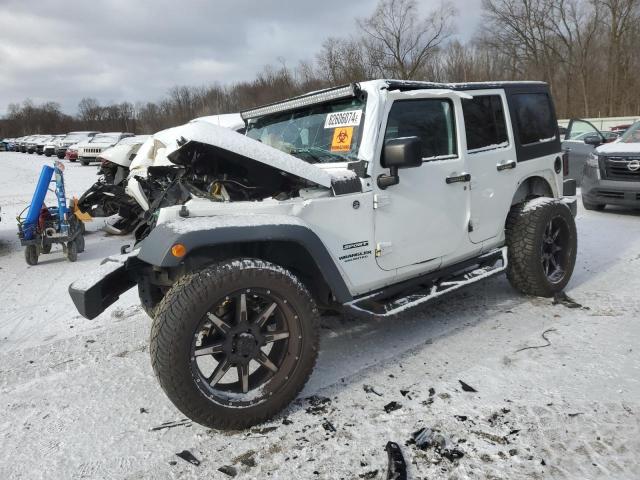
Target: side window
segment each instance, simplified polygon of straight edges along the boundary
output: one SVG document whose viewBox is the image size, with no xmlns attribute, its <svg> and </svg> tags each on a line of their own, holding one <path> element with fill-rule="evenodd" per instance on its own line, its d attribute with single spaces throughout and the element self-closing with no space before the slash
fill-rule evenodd
<svg viewBox="0 0 640 480">
<path fill-rule="evenodd" d="M 422 140 L 422 158 L 442 157 L 449 158 L 457 156 L 457 144 L 456 140 L 453 103 L 446 99 L 419 99 L 417 100 L 402 100 L 394 102 L 390 111 L 385 134 L 385 140 L 404 137 L 417 136 Z"/>
<path fill-rule="evenodd" d="M 462 106 L 466 131 L 467 147 L 468 151 L 472 153 L 476 151 L 499 147 L 508 142 L 508 138 L 502 100 L 499 95 L 485 95 L 483 96 L 476 96 L 472 99 L 462 99 Z"/>
<path fill-rule="evenodd" d="M 536 143 L 549 142 L 556 139 L 557 125 L 555 125 L 549 96 L 544 93 L 513 94 L 513 103 L 518 132 L 519 142 L 523 145 L 527 145 Z"/>
</svg>

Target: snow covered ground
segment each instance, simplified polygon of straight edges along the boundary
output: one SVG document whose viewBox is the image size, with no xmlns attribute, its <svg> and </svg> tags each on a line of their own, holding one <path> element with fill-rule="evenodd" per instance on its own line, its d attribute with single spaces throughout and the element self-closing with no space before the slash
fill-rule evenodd
<svg viewBox="0 0 640 480">
<path fill-rule="evenodd" d="M 58 252 L 41 258 L 39 266 L 27 267 L 16 236 L 15 216 L 29 201 L 42 164 L 51 159 L 18 153 L 0 153 L 0 450 L 0 479 L 98 479 L 231 478 L 217 469 L 232 466 L 239 478 L 320 479 L 386 479 L 387 458 L 383 447 L 389 439 L 399 444 L 407 461 L 410 479 L 519 478 L 638 478 L 640 441 L 640 214 L 618 210 L 578 213 L 579 249 L 577 267 L 566 293 L 583 307 L 573 308 L 544 299 L 523 297 L 515 292 L 502 275 L 395 319 L 378 322 L 331 316 L 323 320 L 321 352 L 314 375 L 298 400 L 282 416 L 260 427 L 238 432 L 216 432 L 186 421 L 165 397 L 153 375 L 147 353 L 150 321 L 139 307 L 133 290 L 94 321 L 79 317 L 67 294 L 67 285 L 132 239 L 106 236 L 96 224 L 90 225 L 85 251 L 73 265 Z M 412 433 L 426 426 L 445 435 L 465 456 L 450 461 L 430 449 L 422 451 L 410 442 Z M 96 168 L 66 163 L 67 194 L 81 194 L 95 179 Z M 196 467 L 175 455 L 188 449 L 201 463 Z M 400 408 L 388 412 L 383 408 L 395 400 Z M 478 391 L 463 391 L 460 380 Z"/>
</svg>

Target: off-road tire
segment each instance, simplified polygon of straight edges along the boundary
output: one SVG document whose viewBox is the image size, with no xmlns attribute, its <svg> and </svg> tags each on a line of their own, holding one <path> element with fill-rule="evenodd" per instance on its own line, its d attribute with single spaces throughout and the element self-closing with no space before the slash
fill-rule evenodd
<svg viewBox="0 0 640 480">
<path fill-rule="evenodd" d="M 506 226 L 506 242 L 508 249 L 508 258 L 507 277 L 513 287 L 524 294 L 545 297 L 550 297 L 564 289 L 571 277 L 575 264 L 577 249 L 577 233 L 574 219 L 569 208 L 560 201 L 550 198 L 540 197 L 513 206 L 508 216 Z M 545 272 L 542 261 L 545 230 L 552 220 L 562 223 L 566 226 L 566 254 L 562 260 L 563 264 L 564 275 L 556 281 L 550 280 Z"/>
<path fill-rule="evenodd" d="M 76 245 L 78 254 L 79 253 L 83 253 L 85 249 L 85 241 L 84 237 L 81 232 L 75 237 L 74 242 Z"/>
<path fill-rule="evenodd" d="M 38 263 L 38 249 L 36 245 L 27 245 L 25 248 L 25 259 L 27 264 L 33 266 L 37 265 Z"/>
<path fill-rule="evenodd" d="M 180 411 L 199 424 L 216 429 L 241 429 L 258 424 L 274 416 L 288 405 L 299 393 L 307 381 L 316 362 L 318 347 L 318 309 L 308 290 L 292 273 L 277 265 L 257 259 L 238 259 L 220 262 L 184 276 L 175 283 L 158 306 L 151 331 L 150 350 L 152 365 L 161 386 L 169 398 Z M 301 328 L 301 350 L 294 367 L 282 387 L 261 403 L 241 408 L 225 406 L 206 397 L 196 384 L 190 364 L 191 347 L 194 332 L 211 305 L 229 292 L 250 287 L 255 288 L 267 288 L 286 299 L 298 314 L 295 318 Z"/>
<path fill-rule="evenodd" d="M 582 203 L 585 210 L 594 211 L 603 211 L 606 205 L 604 204 L 599 204 L 591 203 L 582 198 Z"/>
<path fill-rule="evenodd" d="M 51 157 L 53 155 L 50 153 L 45 153 L 46 158 L 47 157 Z"/>
<path fill-rule="evenodd" d="M 67 242 L 66 247 L 66 254 L 68 261 L 73 262 L 77 261 L 78 249 L 77 243 L 74 241 Z"/>
</svg>

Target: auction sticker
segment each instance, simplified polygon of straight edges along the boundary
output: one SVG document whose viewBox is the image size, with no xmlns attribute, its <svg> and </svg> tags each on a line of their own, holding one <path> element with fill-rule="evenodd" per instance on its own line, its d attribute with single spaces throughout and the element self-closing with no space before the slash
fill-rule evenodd
<svg viewBox="0 0 640 480">
<path fill-rule="evenodd" d="M 328 114 L 326 118 L 324 127 L 325 129 L 334 128 L 356 126 L 360 124 L 361 120 L 362 110 L 353 110 L 351 111 L 336 112 Z"/>
<path fill-rule="evenodd" d="M 345 127 L 343 128 L 336 128 L 334 132 L 331 147 L 331 152 L 341 152 L 350 151 L 353 134 L 354 127 Z"/>
</svg>

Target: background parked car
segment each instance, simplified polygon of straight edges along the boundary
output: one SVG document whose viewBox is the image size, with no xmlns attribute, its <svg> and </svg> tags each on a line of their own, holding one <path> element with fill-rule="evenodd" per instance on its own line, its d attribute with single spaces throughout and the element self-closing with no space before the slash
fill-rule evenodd
<svg viewBox="0 0 640 480">
<path fill-rule="evenodd" d="M 23 153 L 27 153 L 27 143 L 31 141 L 34 136 L 35 135 L 30 135 L 22 138 L 19 144 L 19 152 Z"/>
<path fill-rule="evenodd" d="M 568 154 L 569 168 L 569 172 L 566 178 L 571 178 L 576 180 L 578 186 L 580 186 L 582 178 L 584 167 L 588 158 L 593 152 L 596 146 L 605 143 L 616 141 L 619 137 L 617 133 L 611 132 L 602 132 L 596 128 L 593 124 L 585 120 L 579 119 L 572 119 L 570 122 L 562 144 L 562 150 Z"/>
<path fill-rule="evenodd" d="M 584 175 L 582 179 L 582 198 L 584 208 L 588 210 L 601 210 L 609 204 L 636 208 L 640 207 L 640 122 L 635 122 L 617 142 L 600 145 L 596 145 L 597 137 L 589 137 L 584 141 L 592 141 L 596 147 L 588 159 L 584 168 Z"/>
<path fill-rule="evenodd" d="M 78 158 L 82 165 L 89 165 L 89 162 L 96 161 L 98 156 L 105 150 L 115 145 L 124 138 L 134 136 L 134 133 L 116 132 L 109 132 L 95 135 L 92 139 L 78 144 Z"/>
<path fill-rule="evenodd" d="M 64 158 L 65 159 L 71 162 L 75 162 L 77 160 L 78 156 L 78 144 L 75 144 L 70 146 L 66 148 Z"/>
<path fill-rule="evenodd" d="M 101 132 L 95 131 L 75 131 L 73 132 L 69 132 L 60 143 L 56 150 L 56 154 L 59 159 L 67 158 L 66 153 L 67 149 L 71 146 L 89 140 Z M 69 158 L 70 161 L 75 162 L 77 158 L 77 154 L 72 156 L 73 159 Z"/>
<path fill-rule="evenodd" d="M 67 136 L 64 134 L 59 134 L 51 137 L 48 142 L 45 143 L 43 150 L 45 156 L 49 157 L 55 154 L 57 149 L 60 148 L 62 140 Z"/>
<path fill-rule="evenodd" d="M 622 125 L 618 125 L 611 128 L 611 131 L 620 135 L 624 134 L 632 125 L 633 124 L 626 124 Z"/>
<path fill-rule="evenodd" d="M 38 138 L 36 142 L 36 148 L 35 152 L 39 155 L 43 155 L 44 151 L 45 145 L 49 143 L 54 137 L 53 135 L 46 135 Z"/>
<path fill-rule="evenodd" d="M 37 147 L 40 142 L 49 138 L 49 135 L 35 135 L 30 138 L 26 145 L 26 150 L 28 154 L 32 154 L 37 152 Z"/>
</svg>

